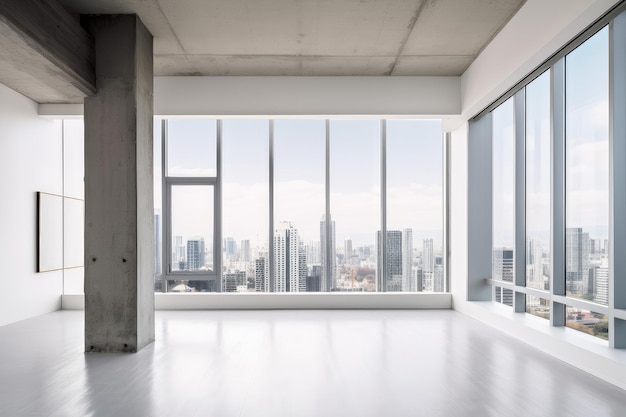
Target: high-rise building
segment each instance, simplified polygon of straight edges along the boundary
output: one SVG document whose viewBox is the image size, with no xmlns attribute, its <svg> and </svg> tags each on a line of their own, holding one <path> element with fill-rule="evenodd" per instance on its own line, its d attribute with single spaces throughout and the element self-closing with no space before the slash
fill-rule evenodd
<svg viewBox="0 0 626 417">
<path fill-rule="evenodd" d="M 269 291 L 269 265 L 266 261 L 266 257 L 260 257 L 255 260 L 255 292 L 264 292 Z"/>
<path fill-rule="evenodd" d="M 348 239 L 344 241 L 344 264 L 349 264 L 349 261 L 352 256 L 353 251 L 352 244 L 352 239 Z"/>
<path fill-rule="evenodd" d="M 250 246 L 250 241 L 248 240 L 242 240 L 240 246 L 240 259 L 238 259 L 242 262 L 250 262 L 251 257 Z"/>
<path fill-rule="evenodd" d="M 306 246 L 306 256 L 308 265 L 321 265 L 321 247 L 319 241 L 310 241 Z"/>
<path fill-rule="evenodd" d="M 502 281 L 513 282 L 514 272 L 514 266 L 513 249 L 505 248 L 498 248 L 493 250 L 492 265 L 493 279 Z"/>
<path fill-rule="evenodd" d="M 232 237 L 226 237 L 224 240 L 224 252 L 226 256 L 227 259 L 235 259 L 236 257 L 237 251 L 237 247 L 235 239 Z"/>
<path fill-rule="evenodd" d="M 321 292 L 322 265 L 311 265 L 310 269 L 310 273 L 306 279 L 306 292 Z"/>
<path fill-rule="evenodd" d="M 581 295 L 589 293 L 590 244 L 589 233 L 583 232 L 583 228 L 566 228 L 566 285 L 567 291 L 573 295 Z"/>
<path fill-rule="evenodd" d="M 323 215 L 320 225 L 320 238 L 322 273 L 321 292 L 328 292 L 332 290 L 332 288 L 336 287 L 336 258 L 335 235 L 335 223 L 329 215 L 329 225 L 330 233 L 329 246 L 327 246 L 327 223 Z M 330 270 L 330 276 L 328 273 Z"/>
<path fill-rule="evenodd" d="M 403 230 L 402 235 L 402 291 L 407 291 L 412 292 L 416 291 L 416 281 L 413 272 L 413 234 L 412 229 L 408 228 Z"/>
<path fill-rule="evenodd" d="M 185 247 L 183 243 L 183 237 L 181 236 L 175 236 L 175 240 L 174 251 L 172 262 L 173 264 L 182 263 L 180 262 L 185 263 Z"/>
<path fill-rule="evenodd" d="M 382 232 L 378 231 L 376 240 L 378 259 L 377 266 L 378 270 L 377 272 L 379 283 L 386 281 L 386 291 L 394 292 L 395 291 L 402 291 L 403 283 L 403 275 L 402 270 L 403 268 L 402 231 L 387 231 L 386 236 L 385 248 L 386 256 L 383 262 L 383 251 L 381 243 Z M 386 278 L 385 280 L 382 279 L 383 275 L 382 265 L 385 264 Z"/>
<path fill-rule="evenodd" d="M 300 268 L 303 260 L 306 268 L 306 257 L 300 258 L 300 248 L 301 248 L 298 231 L 291 222 L 281 222 L 279 226 L 275 231 L 274 236 L 274 292 L 298 292 L 302 289 L 306 289 L 306 270 L 300 273 Z"/>
<path fill-rule="evenodd" d="M 199 270 L 205 266 L 205 243 L 203 237 L 193 237 L 187 241 L 187 256 L 186 269 L 190 271 L 195 271 Z"/>
<path fill-rule="evenodd" d="M 493 250 L 492 263 L 493 279 L 510 282 L 514 282 L 514 253 L 513 249 L 507 248 L 498 248 Z M 499 287 L 496 287 L 496 301 L 511 306 L 513 305 L 513 294 L 512 290 Z"/>
<path fill-rule="evenodd" d="M 609 304 L 609 272 L 608 257 L 603 258 L 600 266 L 595 269 L 595 275 L 593 292 L 594 296 L 594 301 L 600 304 L 607 305 Z"/>
<path fill-rule="evenodd" d="M 526 258 L 526 281 L 528 286 L 540 289 L 545 289 L 548 282 L 548 275 L 545 274 L 544 262 L 543 258 L 544 250 L 541 242 L 535 239 L 531 239 L 527 241 Z"/>
<path fill-rule="evenodd" d="M 414 269 L 415 271 L 416 287 L 416 291 L 421 292 L 425 290 L 424 285 L 424 275 L 423 270 L 419 267 Z"/>
<path fill-rule="evenodd" d="M 306 292 L 307 288 L 307 278 L 308 274 L 307 259 L 306 255 L 305 246 L 299 241 L 298 250 L 298 258 L 299 268 L 298 275 L 298 292 Z"/>
<path fill-rule="evenodd" d="M 428 238 L 423 240 L 422 261 L 422 268 L 424 272 L 429 272 L 429 273 L 434 271 L 434 263 L 435 261 L 434 256 L 433 243 L 433 239 Z"/>
<path fill-rule="evenodd" d="M 245 271 L 241 271 L 235 270 L 237 271 L 225 273 L 223 277 L 223 285 L 222 292 L 236 292 L 238 287 L 246 285 L 246 275 Z"/>
<path fill-rule="evenodd" d="M 433 292 L 444 292 L 445 290 L 444 273 L 444 269 L 442 264 L 436 264 L 432 273 L 433 277 Z"/>
</svg>

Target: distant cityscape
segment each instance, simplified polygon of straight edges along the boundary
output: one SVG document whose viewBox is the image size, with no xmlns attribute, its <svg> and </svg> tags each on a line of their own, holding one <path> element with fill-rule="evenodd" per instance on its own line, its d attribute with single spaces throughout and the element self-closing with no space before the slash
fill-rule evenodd
<svg viewBox="0 0 626 417">
<path fill-rule="evenodd" d="M 581 228 L 566 228 L 566 292 L 569 297 L 579 298 L 605 305 L 609 303 L 609 241 L 605 238 L 591 238 L 590 233 Z M 550 282 L 550 267 L 549 242 L 531 239 L 527 241 L 526 256 L 526 286 L 534 289 L 549 290 Z M 566 313 L 567 325 L 603 338 L 609 337 L 597 328 L 604 328 L 606 316 L 568 306 Z M 514 251 L 511 247 L 494 248 L 492 260 L 493 279 L 508 282 L 514 282 Z M 537 297 L 527 297 L 527 311 L 548 319 L 550 313 L 548 300 Z M 513 290 L 497 287 L 495 293 L 495 301 L 513 306 Z"/>
<path fill-rule="evenodd" d="M 223 254 L 222 292 L 372 292 L 385 290 L 391 292 L 444 292 L 445 287 L 441 246 L 435 247 L 434 238 L 424 238 L 414 246 L 413 229 L 387 230 L 385 243 L 387 276 L 386 289 L 382 288 L 382 273 L 383 257 L 380 230 L 373 238 L 374 244 L 356 246 L 351 239 L 345 239 L 339 248 L 336 241 L 334 220 L 328 226 L 323 216 L 319 224 L 320 240 L 304 242 L 295 223 L 287 221 L 278 222 L 273 235 L 273 280 L 270 275 L 269 251 L 267 245 L 252 246 L 249 239 L 236 240 L 232 237 L 223 238 Z M 213 266 L 213 251 L 201 236 L 184 237 L 175 235 L 172 240 L 171 271 L 194 271 L 211 270 Z M 167 283 L 167 292 L 213 292 L 219 290 L 214 280 L 171 281 Z M 155 248 L 155 290 L 163 292 L 165 284 L 161 278 L 161 247 L 157 244 Z M 155 215 L 155 224 L 160 224 L 159 215 Z M 158 226 L 154 232 L 161 234 Z M 326 239 L 326 233 L 330 233 L 330 239 Z M 331 248 L 325 248 L 328 240 Z"/>
</svg>

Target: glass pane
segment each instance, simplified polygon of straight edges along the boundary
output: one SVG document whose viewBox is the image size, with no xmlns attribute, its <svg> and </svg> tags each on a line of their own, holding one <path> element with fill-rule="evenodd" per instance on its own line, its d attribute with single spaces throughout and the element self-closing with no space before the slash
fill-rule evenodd
<svg viewBox="0 0 626 417">
<path fill-rule="evenodd" d="M 441 122 L 426 120 L 388 120 L 387 125 L 387 147 L 386 151 L 387 163 L 387 252 L 392 261 L 388 263 L 387 291 L 436 291 L 440 292 L 445 290 L 442 258 L 443 190 L 443 148 Z"/>
<path fill-rule="evenodd" d="M 172 245 L 170 271 L 185 271 L 190 272 L 213 271 L 213 250 L 214 190 L 212 185 L 179 185 L 171 187 Z"/>
<path fill-rule="evenodd" d="M 514 249 L 515 203 L 514 199 L 515 189 L 515 139 L 514 106 L 513 97 L 505 102 L 493 111 L 493 246 L 492 269 L 493 279 L 512 282 L 514 278 Z M 503 290 L 502 302 L 508 305 L 512 305 L 512 297 L 511 290 Z"/>
<path fill-rule="evenodd" d="M 155 263 L 154 276 L 154 286 L 155 292 L 164 292 L 162 252 L 163 254 L 162 237 L 163 223 L 162 212 L 162 119 L 155 118 L 153 128 L 153 161 L 154 165 L 153 184 L 154 206 L 154 259 Z"/>
<path fill-rule="evenodd" d="M 608 305 L 608 275 L 609 173 L 609 78 L 608 29 L 604 28 L 566 57 L 566 280 L 567 296 L 586 299 Z"/>
<path fill-rule="evenodd" d="M 550 319 L 550 304 L 549 300 L 531 295 L 526 295 L 526 312 L 539 317 L 546 319 Z"/>
<path fill-rule="evenodd" d="M 320 223 L 322 254 L 322 291 L 377 291 L 377 255 L 376 243 L 380 238 L 380 121 L 374 120 L 331 120 L 330 133 L 330 190 L 331 220 L 328 228 L 324 218 Z M 352 249 L 353 258 L 350 265 L 342 264 L 337 266 L 336 261 L 340 251 L 335 242 L 340 242 Z M 325 269 L 326 262 L 324 237 L 326 233 L 326 229 L 330 230 L 331 251 L 331 264 L 332 276 L 326 278 Z"/>
<path fill-rule="evenodd" d="M 275 231 L 274 236 L 275 286 L 274 291 L 294 292 L 299 291 L 320 291 L 321 271 L 320 221 L 325 213 L 325 142 L 326 132 L 324 120 L 279 120 L 274 122 L 274 219 Z M 343 252 L 342 263 L 350 262 L 349 255 Z"/>
<path fill-rule="evenodd" d="M 550 249 L 551 189 L 551 130 L 550 107 L 550 72 L 546 72 L 526 87 L 526 233 L 526 285 L 533 288 L 549 290 L 550 272 Z"/>
<path fill-rule="evenodd" d="M 566 306 L 566 326 L 574 329 L 597 337 L 606 340 L 609 338 L 608 318 L 606 315 L 570 306 Z"/>
<path fill-rule="evenodd" d="M 182 120 L 168 120 L 167 139 L 168 162 L 167 175 L 173 177 L 213 177 L 217 175 L 216 164 L 216 120 L 204 119 L 184 119 Z"/>
<path fill-rule="evenodd" d="M 222 125 L 222 183 L 223 213 L 222 218 L 224 242 L 223 249 L 223 291 L 255 291 L 264 292 L 269 291 L 269 265 L 267 261 L 269 246 L 268 242 L 269 222 L 269 122 L 265 120 L 223 120 Z M 240 278 L 245 273 L 245 281 Z M 257 268 L 261 263 L 263 267 Z"/>
</svg>

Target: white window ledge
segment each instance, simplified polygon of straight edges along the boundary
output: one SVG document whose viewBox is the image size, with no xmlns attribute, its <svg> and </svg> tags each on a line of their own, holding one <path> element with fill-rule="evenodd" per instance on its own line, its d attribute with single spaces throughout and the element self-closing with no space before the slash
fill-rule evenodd
<svg viewBox="0 0 626 417">
<path fill-rule="evenodd" d="M 189 293 L 185 294 L 173 293 L 155 293 L 155 310 L 193 310 L 202 309 L 206 310 L 215 309 L 223 310 L 232 309 L 240 310 L 245 309 L 452 309 L 452 298 L 450 293 L 374 293 L 370 294 L 354 293 L 295 293 L 291 294 L 279 293 Z M 62 298 L 62 308 L 68 310 L 77 310 L 84 309 L 84 294 L 64 294 Z"/>
<path fill-rule="evenodd" d="M 492 301 L 478 302 L 459 302 L 455 300 L 454 309 L 472 317 L 559 359 L 621 388 L 626 390 L 626 349 L 613 349 L 609 347 L 608 341 L 565 327 L 552 327 L 548 320 L 525 313 L 514 313 L 512 308 Z"/>
</svg>

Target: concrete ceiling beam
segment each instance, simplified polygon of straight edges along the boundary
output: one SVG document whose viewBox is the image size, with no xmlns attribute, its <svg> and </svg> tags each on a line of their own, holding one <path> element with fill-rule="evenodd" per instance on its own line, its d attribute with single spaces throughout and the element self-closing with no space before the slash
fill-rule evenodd
<svg viewBox="0 0 626 417">
<path fill-rule="evenodd" d="M 72 16 L 55 0 L 31 0 L 7 1 L 1 0 L 0 5 L 0 82 L 39 103 L 82 103 L 84 98 L 96 92 L 94 61 L 94 43 L 92 38 L 80 25 L 79 21 Z"/>
</svg>

